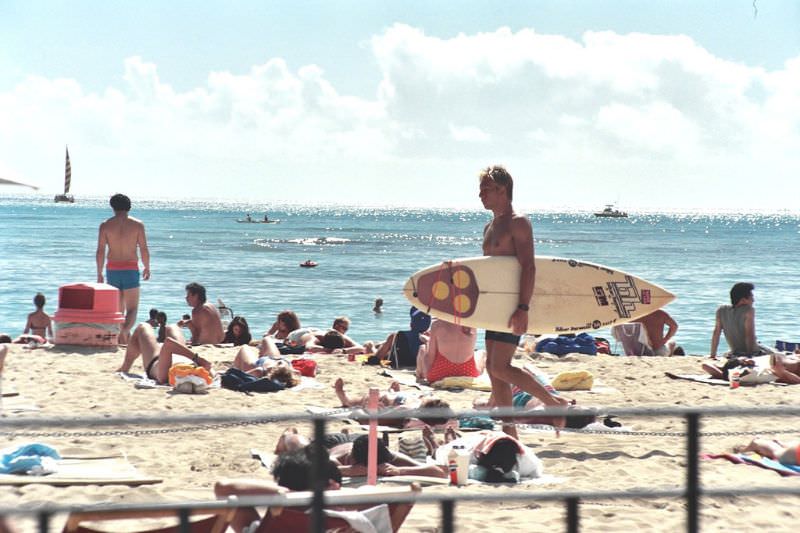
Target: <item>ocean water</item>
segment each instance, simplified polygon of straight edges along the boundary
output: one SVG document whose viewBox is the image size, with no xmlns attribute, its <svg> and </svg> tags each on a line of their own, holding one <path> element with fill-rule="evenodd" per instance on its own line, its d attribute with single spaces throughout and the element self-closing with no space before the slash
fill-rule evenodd
<svg viewBox="0 0 800 533">
<path fill-rule="evenodd" d="M 327 327 L 338 314 L 352 317 L 351 335 L 357 340 L 382 339 L 390 332 L 408 325 L 408 306 L 400 291 L 407 276 L 427 265 L 452 258 L 480 255 L 482 230 L 491 215 L 485 211 L 424 210 L 389 208 L 277 206 L 235 203 L 135 201 L 131 214 L 145 222 L 151 255 L 152 280 L 143 283 L 139 319 L 144 319 L 151 306 L 166 311 L 172 322 L 189 311 L 184 302 L 184 285 L 193 280 L 205 285 L 211 302 L 220 298 L 238 314 L 246 316 L 255 335 L 269 328 L 279 310 L 296 310 L 304 325 Z M 739 280 L 756 283 L 757 332 L 760 342 L 773 346 L 776 339 L 800 341 L 800 252 L 800 216 L 793 214 L 633 214 L 627 219 L 596 219 L 589 213 L 532 213 L 536 253 L 602 263 L 662 285 L 679 297 L 666 309 L 679 323 L 678 341 L 690 353 L 707 354 L 717 306 L 727 302 L 730 286 Z M 0 196 L 0 331 L 21 334 L 35 292 L 43 292 L 49 301 L 45 309 L 52 315 L 57 306 L 57 291 L 61 284 L 95 280 L 95 254 L 98 223 L 112 215 L 106 199 L 81 199 L 74 205 L 54 204 L 50 197 Z M 256 219 L 266 213 L 279 224 L 237 224 L 249 211 Z M 384 314 L 376 316 L 371 311 L 375 297 L 384 298 Z M 307 258 L 320 262 L 313 270 L 298 267 Z M 607 329 L 595 333 L 610 338 Z"/>
</svg>

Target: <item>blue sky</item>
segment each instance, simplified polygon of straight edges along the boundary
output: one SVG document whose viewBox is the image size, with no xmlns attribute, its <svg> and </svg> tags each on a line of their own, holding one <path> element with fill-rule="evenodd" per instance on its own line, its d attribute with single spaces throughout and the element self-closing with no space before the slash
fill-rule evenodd
<svg viewBox="0 0 800 533">
<path fill-rule="evenodd" d="M 376 205 L 477 206 L 475 173 L 488 163 L 505 163 L 517 179 L 517 203 L 535 207 L 591 207 L 615 201 L 627 208 L 797 209 L 797 172 L 800 167 L 800 2 L 759 0 L 756 15 L 751 0 L 691 1 L 414 2 L 299 1 L 291 2 L 22 1 L 0 0 L 0 176 L 37 184 L 49 194 L 60 187 L 64 145 L 69 142 L 74 171 L 73 192 L 80 197 L 124 191 L 134 196 L 246 198 L 274 202 L 327 202 Z"/>
</svg>

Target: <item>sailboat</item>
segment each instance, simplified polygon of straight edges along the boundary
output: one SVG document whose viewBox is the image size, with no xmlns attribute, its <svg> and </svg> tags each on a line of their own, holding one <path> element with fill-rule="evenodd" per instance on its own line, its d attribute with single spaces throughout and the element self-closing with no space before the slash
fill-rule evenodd
<svg viewBox="0 0 800 533">
<path fill-rule="evenodd" d="M 74 203 L 74 197 L 70 194 L 69 194 L 71 182 L 71 165 L 69 155 L 68 146 L 66 150 L 65 174 L 64 193 L 56 195 L 54 199 L 55 202 L 60 203 L 58 202 Z"/>
</svg>

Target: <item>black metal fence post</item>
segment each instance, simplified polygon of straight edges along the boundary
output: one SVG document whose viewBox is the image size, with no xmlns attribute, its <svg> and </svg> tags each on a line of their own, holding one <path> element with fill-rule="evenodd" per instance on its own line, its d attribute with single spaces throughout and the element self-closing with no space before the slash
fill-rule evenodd
<svg viewBox="0 0 800 533">
<path fill-rule="evenodd" d="M 191 533 L 191 528 L 189 519 L 190 515 L 189 509 L 183 508 L 178 510 L 179 525 L 179 529 L 180 533 Z"/>
<path fill-rule="evenodd" d="M 686 488 L 687 510 L 687 531 L 690 533 L 699 533 L 699 503 L 700 496 L 699 473 L 699 438 L 700 414 L 696 412 L 686 414 L 687 424 L 687 477 Z"/>
<path fill-rule="evenodd" d="M 312 531 L 316 533 L 323 533 L 325 521 L 324 514 L 324 493 L 327 483 L 327 479 L 323 462 L 323 443 L 325 435 L 325 419 L 320 417 L 314 420 L 314 441 L 312 463 L 312 478 L 311 483 L 313 492 L 312 511 Z"/>
<path fill-rule="evenodd" d="M 578 533 L 579 529 L 579 498 L 572 497 L 566 499 L 567 511 L 567 533 Z"/>
<path fill-rule="evenodd" d="M 454 533 L 454 500 L 447 500 L 442 500 L 441 503 L 442 527 L 442 533 Z"/>
<path fill-rule="evenodd" d="M 38 527 L 40 533 L 48 533 L 49 529 L 50 513 L 46 512 L 40 512 L 38 515 Z"/>
</svg>

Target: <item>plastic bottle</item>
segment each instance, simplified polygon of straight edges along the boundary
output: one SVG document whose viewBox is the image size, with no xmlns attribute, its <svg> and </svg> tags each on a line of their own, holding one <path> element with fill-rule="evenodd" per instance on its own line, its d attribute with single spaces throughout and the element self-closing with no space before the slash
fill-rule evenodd
<svg viewBox="0 0 800 533">
<path fill-rule="evenodd" d="M 741 372 L 737 369 L 731 369 L 729 372 L 729 383 L 731 389 L 737 389 L 740 385 Z"/>
<path fill-rule="evenodd" d="M 451 448 L 448 454 L 448 468 L 450 483 L 452 485 L 457 485 L 458 483 L 457 473 L 458 461 L 458 452 L 455 448 Z"/>
</svg>

